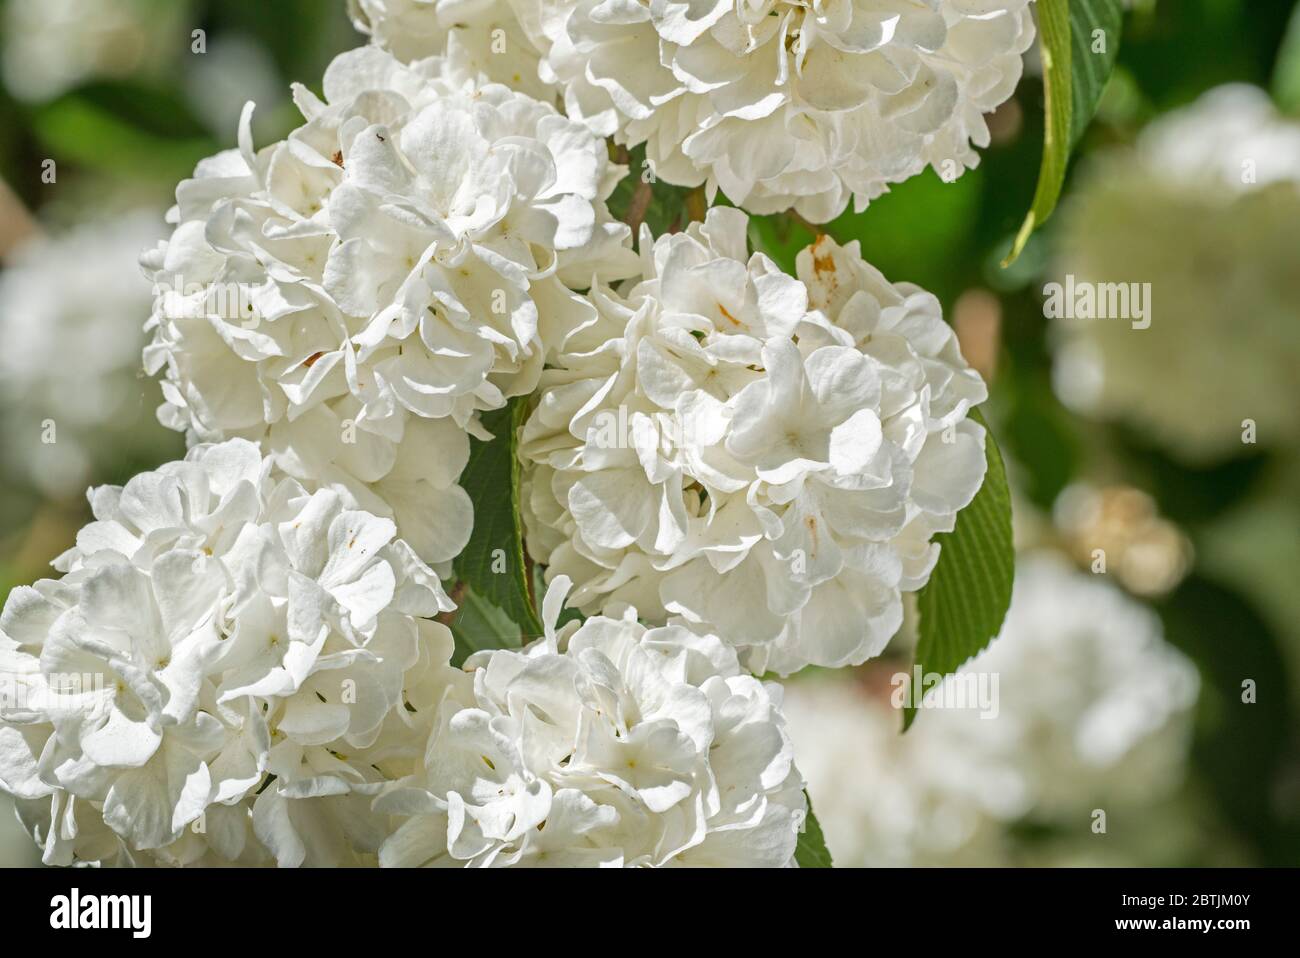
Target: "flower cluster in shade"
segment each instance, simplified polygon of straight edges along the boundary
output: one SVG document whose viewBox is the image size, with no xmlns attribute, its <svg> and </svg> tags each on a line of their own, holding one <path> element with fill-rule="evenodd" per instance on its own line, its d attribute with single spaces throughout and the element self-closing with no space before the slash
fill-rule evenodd
<svg viewBox="0 0 1300 958">
<path fill-rule="evenodd" d="M 1072 274 L 1077 284 L 1149 283 L 1149 327 L 1134 329 L 1125 317 L 1056 319 L 1054 382 L 1060 398 L 1080 413 L 1137 425 L 1183 462 L 1210 465 L 1263 447 L 1295 449 L 1300 443 L 1300 420 L 1293 414 L 1300 402 L 1300 326 L 1295 321 L 1300 282 L 1292 251 L 1300 247 L 1300 123 L 1280 114 L 1264 90 L 1236 83 L 1209 91 L 1193 104 L 1164 116 L 1144 129 L 1135 147 L 1114 147 L 1095 158 L 1061 212 L 1060 247 L 1050 278 L 1058 283 Z"/>
<path fill-rule="evenodd" d="M 640 282 L 591 291 L 599 317 L 567 339 L 541 380 L 537 407 L 521 432 L 528 548 L 554 574 L 565 574 L 578 584 L 573 601 L 589 612 L 610 601 L 630 603 L 657 618 L 673 613 L 712 628 L 742 649 L 750 670 L 789 673 L 808 665 L 855 665 L 880 652 L 902 621 L 902 593 L 923 586 L 938 556 L 933 534 L 953 529 L 956 513 L 972 499 L 985 475 L 984 431 L 967 413 L 987 395 L 982 379 L 966 364 L 933 296 L 911 285 L 890 283 L 860 257 L 856 243 L 840 246 L 826 236 L 798 256 L 798 278 L 783 274 L 766 255 L 746 253 L 746 217 L 738 211 L 717 207 L 682 233 L 641 239 L 643 266 Z"/>
<path fill-rule="evenodd" d="M 172 53 L 189 46 L 188 21 L 191 15 L 189 0 L 176 0 L 161 5 L 148 0 L 6 0 L 0 7 L 0 77 L 9 93 L 19 101 L 46 102 L 93 80 L 113 80 L 161 74 Z"/>
<path fill-rule="evenodd" d="M 1203 809 L 1185 806 L 1174 796 L 1187 771 L 1198 674 L 1192 662 L 1165 640 L 1158 616 L 1102 577 L 1076 571 L 1060 556 L 1032 553 L 1019 561 L 1012 605 L 999 638 L 946 683 L 997 677 L 996 696 L 986 719 L 977 708 L 921 708 L 906 735 L 899 736 L 900 717 L 889 698 L 902 689 L 897 675 L 890 686 L 821 675 L 790 682 L 784 703 L 800 764 L 837 865 L 891 867 L 1045 864 L 1131 864 L 1159 854 L 1162 840 L 1185 852 L 1205 829 Z M 1107 811 L 1110 839 L 1092 830 L 1098 808 Z M 933 705 L 945 702 L 944 685 L 929 694 Z M 1050 842 L 1027 843 L 1032 834 L 1054 836 Z"/>
<path fill-rule="evenodd" d="M 119 474 L 125 466 L 174 454 L 181 442 L 156 422 L 152 412 L 158 401 L 158 386 L 141 376 L 142 319 L 150 309 L 150 292 L 135 263 L 140 249 L 157 240 L 163 231 L 155 210 L 140 209 L 111 215 L 101 213 L 75 227 L 28 238 L 11 252 L 0 275 L 0 340 L 16 347 L 0 351 L 0 440 L 5 448 L 2 471 L 8 483 L 36 488 L 46 496 L 70 499 L 80 496 L 97 475 Z"/>
<path fill-rule="evenodd" d="M 485 77 L 544 101 L 554 99 L 554 86 L 542 79 L 539 67 L 540 54 L 526 31 L 525 7 L 513 0 L 347 0 L 347 9 L 353 24 L 376 44 L 405 62 L 433 56 L 448 56 Z"/>
</svg>

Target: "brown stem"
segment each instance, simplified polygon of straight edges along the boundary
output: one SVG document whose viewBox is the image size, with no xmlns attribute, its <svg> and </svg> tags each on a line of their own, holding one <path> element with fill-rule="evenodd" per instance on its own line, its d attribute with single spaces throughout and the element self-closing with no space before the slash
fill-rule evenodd
<svg viewBox="0 0 1300 958">
<path fill-rule="evenodd" d="M 645 217 L 652 198 L 652 187 L 650 183 L 644 180 L 640 180 L 634 192 L 625 215 L 624 220 L 631 228 L 634 237 L 638 234 L 640 226 Z"/>
<path fill-rule="evenodd" d="M 825 230 L 822 225 L 814 224 L 810 222 L 793 208 L 787 211 L 788 217 L 796 224 L 802 227 L 809 232 L 816 238 L 825 234 Z"/>
<path fill-rule="evenodd" d="M 707 200 L 703 185 L 690 191 L 687 195 L 685 204 L 689 222 L 701 222 L 705 219 L 708 208 Z"/>
<path fill-rule="evenodd" d="M 534 571 L 534 562 L 531 557 L 526 548 L 523 551 L 525 570 L 525 583 L 529 601 L 534 611 L 540 617 L 540 608 L 537 601 Z"/>
<path fill-rule="evenodd" d="M 451 599 L 458 608 L 445 612 L 441 612 L 435 617 L 435 621 L 450 627 L 454 622 L 459 612 L 459 608 L 468 586 L 464 580 L 458 580 L 454 585 L 450 594 Z"/>
</svg>

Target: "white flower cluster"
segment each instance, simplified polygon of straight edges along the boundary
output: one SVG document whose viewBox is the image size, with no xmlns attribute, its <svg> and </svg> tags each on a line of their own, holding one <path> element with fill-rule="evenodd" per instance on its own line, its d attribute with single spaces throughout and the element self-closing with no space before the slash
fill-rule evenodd
<svg viewBox="0 0 1300 958">
<path fill-rule="evenodd" d="M 798 257 L 796 278 L 747 248 L 746 214 L 719 207 L 681 233 L 638 238 L 606 206 L 626 168 L 612 163 L 613 144 L 645 143 L 661 177 L 708 185 L 755 210 L 798 209 L 822 220 L 931 164 L 971 165 L 988 134 L 981 115 L 1008 96 L 1033 29 L 1026 0 L 761 4 L 496 0 L 351 0 L 351 16 L 375 41 L 334 59 L 317 94 L 294 87 L 305 122 L 283 140 L 255 150 L 246 105 L 235 148 L 207 159 L 177 188 L 172 235 L 140 258 L 155 291 L 144 366 L 162 377 L 161 422 L 187 435 L 188 457 L 89 496 L 96 517 L 55 565 L 65 576 L 13 591 L 0 618 L 0 778 L 49 862 L 278 865 L 792 865 L 807 809 L 776 687 L 756 675 L 859 663 L 880 651 L 902 622 L 902 595 L 925 584 L 939 554 L 933 536 L 950 529 L 985 477 L 984 429 L 968 415 L 986 393 L 931 294 L 881 277 L 857 250 L 823 237 Z M 528 550 L 546 567 L 545 635 L 524 648 L 479 652 L 455 670 L 443 582 L 474 532 L 473 504 L 460 482 L 473 438 L 489 440 L 480 415 L 526 399 L 518 444 Z M 587 620 L 556 627 L 568 590 Z"/>
<path fill-rule="evenodd" d="M 1183 460 L 1204 465 L 1249 451 L 1242 439 L 1272 447 L 1300 445 L 1300 420 L 1293 414 L 1300 403 L 1300 326 L 1293 320 L 1300 291 L 1293 251 L 1300 247 L 1300 123 L 1280 115 L 1264 90 L 1233 84 L 1209 92 L 1192 105 L 1165 116 L 1144 130 L 1135 149 L 1116 148 L 1094 161 L 1061 214 L 1061 247 L 1052 279 L 1071 274 L 1081 284 L 1149 283 L 1149 328 L 1134 329 L 1122 318 L 1056 320 L 1055 387 L 1065 402 L 1083 413 L 1135 422 Z M 1247 419 L 1255 424 L 1254 434 L 1246 438 Z"/>
<path fill-rule="evenodd" d="M 891 284 L 860 258 L 856 242 L 843 248 L 825 236 L 798 257 L 798 280 L 781 273 L 766 255 L 746 253 L 746 217 L 736 210 L 713 208 L 704 222 L 654 242 L 643 232 L 643 280 L 622 292 L 599 287 L 591 293 L 600 317 L 568 339 L 541 380 L 539 404 L 521 434 L 529 550 L 550 569 L 579 583 L 574 602 L 591 612 L 610 600 L 631 603 L 655 619 L 674 612 L 710 627 L 746 651 L 746 663 L 754 672 L 856 664 L 880 652 L 902 620 L 901 593 L 924 585 L 939 554 L 931 536 L 949 529 L 983 482 L 984 430 L 966 414 L 987 395 L 983 382 L 966 364 L 933 296 L 908 284 Z"/>
<path fill-rule="evenodd" d="M 522 651 L 479 652 L 467 661 L 473 682 L 447 692 L 421 770 L 380 799 L 379 809 L 408 817 L 379 852 L 382 864 L 408 866 L 785 866 L 791 862 L 806 806 L 780 706 L 781 689 L 741 673 L 735 653 L 719 639 L 675 620 L 655 629 L 640 625 L 633 607 L 617 618 L 599 616 L 555 630 L 555 621 L 570 583 L 561 576 L 552 584 L 545 601 L 546 636 Z"/>
<path fill-rule="evenodd" d="M 174 235 L 143 259 L 160 291 L 146 360 L 151 372 L 165 368 L 163 422 L 206 442 L 236 436 L 264 442 L 282 468 L 305 482 L 340 488 L 360 507 L 396 518 L 401 533 L 427 562 L 444 563 L 463 549 L 472 525 L 468 499 L 455 481 L 465 462 L 477 413 L 533 390 L 545 359 L 545 344 L 585 319 L 591 308 L 563 284 L 624 275 L 635 269 L 626 226 L 611 221 L 603 202 L 621 170 L 609 164 L 603 143 L 550 107 L 498 85 L 482 85 L 441 58 L 406 66 L 372 46 L 336 57 L 324 76 L 325 104 L 301 86 L 294 95 L 308 122 L 285 140 L 254 153 L 245 110 L 238 149 L 207 160 L 178 188 Z"/>
<path fill-rule="evenodd" d="M 298 865 L 413 864 L 445 859 L 469 864 L 786 865 L 792 857 L 806 806 L 779 707 L 780 690 L 741 673 L 733 650 L 677 621 L 653 630 L 637 624 L 635 610 L 554 630 L 567 582 L 559 579 L 547 597 L 547 636 L 525 650 L 480 653 L 467 664 L 472 676 L 450 669 L 451 633 L 428 617 L 454 608 L 433 573 L 394 532 L 392 521 L 346 508 L 333 490 L 308 493 L 245 440 L 193 448 L 186 459 L 90 495 L 96 518 L 56 564 L 66 575 L 13 591 L 0 618 L 0 784 L 15 797 L 49 864 L 122 861 L 193 865 L 228 863 Z"/>
<path fill-rule="evenodd" d="M 439 701 L 437 685 L 449 675 L 450 633 L 427 617 L 453 608 L 436 577 L 395 534 L 392 521 L 348 508 L 328 489 L 309 494 L 293 479 L 276 477 L 256 446 L 239 439 L 192 448 L 186 459 L 137 476 L 123 487 L 99 487 L 90 496 L 96 518 L 55 565 L 66 575 L 13 590 L 0 617 L 0 783 L 19 798 L 48 863 L 150 859 L 172 864 L 255 863 L 269 857 L 283 865 L 355 863 L 374 853 L 383 837 L 382 822 L 368 816 L 369 793 L 418 759 L 415 728 Z"/>
<path fill-rule="evenodd" d="M 979 163 L 975 148 L 989 145 L 986 115 L 1009 98 L 1022 74 L 1022 58 L 1036 36 L 1029 0 L 837 0 L 809 3 L 798 0 L 413 0 L 351 0 L 357 24 L 405 60 L 442 53 L 450 46 L 466 47 L 475 65 L 499 81 L 542 97 L 548 89 L 563 102 L 567 115 L 628 146 L 643 145 L 656 177 L 681 186 L 705 185 L 755 214 L 795 209 L 810 221 L 825 222 L 842 213 L 851 197 L 858 212 L 893 184 L 931 168 L 947 181 Z"/>
<path fill-rule="evenodd" d="M 541 74 L 561 89 L 568 115 L 588 122 L 594 130 L 632 145 L 643 143 L 656 175 L 673 184 L 721 189 L 732 201 L 757 214 L 793 208 L 812 221 L 824 222 L 842 213 L 852 196 L 857 211 L 889 188 L 931 166 L 947 180 L 979 162 L 973 146 L 988 146 L 989 132 L 984 117 L 1009 97 L 1021 75 L 1022 57 L 1035 38 L 1029 0 L 833 0 L 811 4 L 800 0 L 652 0 L 532 0 L 526 22 L 543 57 Z"/>
<path fill-rule="evenodd" d="M 1097 839 L 1088 829 L 1093 808 L 1107 808 L 1117 830 L 1136 819 L 1148 828 L 1185 772 L 1198 679 L 1193 663 L 1164 641 L 1157 616 L 1100 577 L 1079 573 L 1056 557 L 1028 556 L 1019 561 L 1013 602 L 999 639 L 962 669 L 962 674 L 998 676 L 996 707 L 986 718 L 974 709 L 923 708 L 906 736 L 898 735 L 899 713 L 886 700 L 820 676 L 789 684 L 785 702 L 796 750 L 830 846 L 842 864 L 884 866 L 989 864 L 1023 854 L 1007 836 L 1008 827 L 1024 819 Z M 935 702 L 943 700 L 943 686 L 931 694 Z M 1113 852 L 1092 847 L 1083 856 Z"/>
<path fill-rule="evenodd" d="M 0 351 L 0 400 L 4 401 L 0 429 L 5 449 L 3 472 L 8 481 L 33 486 L 48 496 L 77 497 L 94 478 L 141 461 L 150 461 L 174 452 L 179 443 L 153 420 L 158 386 L 141 377 L 141 317 L 149 312 L 149 291 L 134 263 L 140 249 L 156 240 L 162 232 L 155 212 L 141 210 L 98 219 L 52 235 L 29 238 L 11 254 L 0 277 L 0 341 L 12 346 Z"/>
</svg>

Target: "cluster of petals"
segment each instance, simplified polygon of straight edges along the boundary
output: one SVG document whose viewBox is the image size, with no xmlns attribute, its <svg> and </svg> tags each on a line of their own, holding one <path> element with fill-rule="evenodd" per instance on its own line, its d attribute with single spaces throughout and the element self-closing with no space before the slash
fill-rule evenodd
<svg viewBox="0 0 1300 958">
<path fill-rule="evenodd" d="M 305 482 L 339 489 L 356 506 L 395 518 L 402 534 L 428 562 L 444 563 L 464 548 L 472 522 L 469 500 L 455 482 L 468 454 L 468 432 L 481 431 L 476 415 L 533 389 L 545 360 L 545 344 L 592 311 L 565 283 L 586 287 L 596 275 L 614 279 L 635 269 L 628 228 L 611 220 L 604 204 L 622 169 L 610 164 L 604 144 L 554 108 L 481 77 L 444 57 L 404 64 L 373 45 L 338 56 L 324 74 L 324 102 L 299 85 L 294 98 L 307 121 L 284 140 L 254 151 L 246 107 L 237 149 L 206 159 L 178 189 L 172 237 L 142 258 L 158 292 L 145 364 L 151 373 L 164 369 L 162 421 L 199 442 L 244 437 L 264 444 L 284 470 Z"/>
<path fill-rule="evenodd" d="M 741 672 L 735 652 L 718 638 L 677 620 L 653 629 L 638 623 L 635 608 L 554 628 L 569 582 L 560 576 L 549 588 L 544 605 L 546 635 L 523 649 L 479 652 L 466 661 L 467 680 L 447 689 L 421 768 L 380 797 L 377 809 L 405 818 L 379 852 L 385 865 L 457 867 L 546 866 L 790 866 L 807 809 L 780 706 L 781 689 Z"/>
<path fill-rule="evenodd" d="M 191 864 L 339 865 L 372 862 L 386 833 L 385 821 L 370 814 L 371 794 L 410 769 L 446 677 L 452 637 L 430 617 L 453 608 L 434 574 L 395 533 L 391 520 L 348 508 L 331 489 L 307 493 L 297 481 L 279 476 L 254 444 L 238 439 L 193 448 L 186 459 L 137 476 L 123 487 L 98 487 L 89 495 L 95 516 L 55 565 L 65 575 L 12 590 L 0 619 L 0 784 L 19 799 L 20 811 L 50 864 L 128 861 Z"/>
<path fill-rule="evenodd" d="M 1022 56 L 1035 37 L 1029 0 L 669 0 L 515 0 L 522 20 L 542 52 L 541 77 L 559 89 L 568 114 L 629 145 L 643 144 L 657 177 L 686 187 L 705 184 L 751 212 L 765 214 L 793 207 L 808 219 L 821 223 L 843 212 L 851 197 L 858 211 L 889 187 L 930 167 L 949 180 L 979 162 L 975 149 L 991 141 L 985 116 L 1010 96 L 1022 73 Z"/>
<path fill-rule="evenodd" d="M 63 576 L 13 590 L 0 617 L 0 780 L 50 864 L 788 866 L 808 812 L 777 687 L 755 676 L 861 663 L 881 651 L 903 621 L 903 595 L 926 584 L 947 531 L 985 478 L 984 430 L 969 414 L 988 395 L 929 292 L 885 276 L 825 235 L 798 255 L 794 277 L 748 246 L 746 213 L 720 206 L 679 234 L 633 236 L 606 206 L 626 168 L 611 162 L 612 144 L 644 147 L 655 176 L 766 214 L 791 208 L 820 223 L 932 165 L 946 179 L 975 164 L 990 134 L 983 118 L 1012 92 L 1034 27 L 1027 0 L 349 0 L 350 17 L 374 41 L 331 62 L 320 95 L 293 87 L 304 122 L 284 139 L 256 149 L 248 103 L 234 148 L 204 160 L 177 189 L 170 236 L 140 257 L 154 290 L 144 369 L 162 377 L 161 423 L 186 435 L 188 456 L 89 495 L 95 518 L 54 566 Z M 470 541 L 475 512 L 460 479 L 485 414 L 519 398 L 519 495 L 528 551 L 545 568 L 544 635 L 526 647 L 480 651 L 453 669 L 453 633 L 436 618 L 455 609 L 440 581 Z M 566 598 L 585 617 L 558 627 Z"/>
<path fill-rule="evenodd" d="M 445 55 L 493 81 L 546 101 L 553 99 L 555 89 L 540 77 L 539 54 L 520 15 L 527 9 L 521 0 L 348 0 L 348 11 L 354 25 L 377 45 L 405 62 Z"/>
<path fill-rule="evenodd" d="M 620 291 L 601 286 L 590 293 L 600 317 L 571 335 L 541 380 L 537 406 L 521 432 L 528 548 L 554 575 L 568 575 L 577 585 L 573 601 L 590 613 L 613 601 L 634 605 L 653 622 L 673 613 L 709 627 L 745 651 L 745 663 L 754 673 L 854 664 L 880 652 L 901 623 L 903 593 L 923 586 L 938 556 L 933 534 L 949 530 L 983 481 L 984 431 L 967 413 L 987 396 L 983 381 L 966 363 L 933 295 L 908 284 L 892 284 L 861 259 L 856 242 L 842 247 L 826 236 L 800 254 L 794 279 L 761 254 L 747 255 L 745 215 L 735 210 L 714 207 L 703 223 L 656 240 L 642 233 L 643 280 Z"/>
</svg>

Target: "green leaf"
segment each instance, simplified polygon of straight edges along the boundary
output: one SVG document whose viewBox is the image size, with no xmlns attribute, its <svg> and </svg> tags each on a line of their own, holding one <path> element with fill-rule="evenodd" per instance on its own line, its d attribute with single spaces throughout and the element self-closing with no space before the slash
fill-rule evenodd
<svg viewBox="0 0 1300 958">
<path fill-rule="evenodd" d="M 1076 146 L 1096 113 L 1104 90 L 1116 62 L 1122 30 L 1123 6 L 1121 0 L 1069 0 L 1071 43 L 1071 148 Z"/>
<path fill-rule="evenodd" d="M 526 411 L 526 397 L 515 397 L 505 408 L 481 415 L 482 425 L 495 437 L 489 443 L 472 438 L 469 460 L 459 482 L 470 496 L 474 509 L 474 521 L 470 539 L 466 547 L 454 561 L 455 574 L 477 598 L 495 607 L 519 627 L 526 638 L 537 637 L 543 632 L 530 591 L 520 515 L 520 464 L 516 453 L 517 431 Z"/>
<path fill-rule="evenodd" d="M 1046 122 L 1039 177 L 1032 205 L 1002 266 L 1009 266 L 1020 254 L 1032 233 L 1050 217 L 1060 196 L 1071 150 L 1093 117 L 1116 58 L 1120 39 L 1122 16 L 1121 0 L 1041 0 L 1036 4 L 1043 75 Z"/>
<path fill-rule="evenodd" d="M 692 212 L 689 208 L 691 190 L 669 184 L 655 178 L 652 166 L 646 158 L 644 146 L 639 146 L 631 150 L 624 161 L 629 168 L 629 172 L 618 184 L 608 201 L 608 207 L 615 217 L 625 222 L 633 220 L 647 224 L 655 237 L 682 229 L 692 220 Z"/>
<path fill-rule="evenodd" d="M 1272 82 L 1272 91 L 1275 102 L 1283 112 L 1293 115 L 1300 115 L 1300 6 L 1297 6 L 1292 15 L 1276 57 Z"/>
<path fill-rule="evenodd" d="M 1043 72 L 1044 104 L 1046 120 L 1041 165 L 1032 205 L 1002 265 L 1006 267 L 1015 261 L 1035 229 L 1050 216 L 1056 205 L 1065 177 L 1072 131 L 1071 60 L 1069 0 L 1041 0 L 1037 3 L 1039 42 Z"/>
<path fill-rule="evenodd" d="M 488 602 L 471 588 L 463 588 L 458 598 L 458 608 L 450 626 L 455 644 L 451 664 L 458 669 L 468 656 L 481 650 L 520 647 L 522 643 L 521 629 L 500 609 Z"/>
<path fill-rule="evenodd" d="M 1010 603 L 1014 573 L 1010 494 L 1002 458 L 992 435 L 985 424 L 987 470 L 985 480 L 971 503 L 959 512 L 953 531 L 935 536 L 942 550 L 928 583 L 918 592 L 919 634 L 915 661 L 922 675 L 933 673 L 948 675 L 986 647 L 999 632 Z M 904 713 L 904 731 L 910 726 L 917 713 L 914 699 Z M 978 410 L 972 410 L 972 418 L 984 425 Z M 912 689 L 913 695 L 920 695 L 921 689 Z"/>
<path fill-rule="evenodd" d="M 889 277 L 916 283 L 949 302 L 971 284 L 951 267 L 954 260 L 964 257 L 981 212 L 985 169 L 976 167 L 951 183 L 944 183 L 931 168 L 901 183 L 873 201 L 868 213 L 856 214 L 851 209 L 814 231 L 788 214 L 750 217 L 751 247 L 768 255 L 786 272 L 794 274 L 797 254 L 817 239 L 817 232 L 824 232 L 841 244 L 859 241 L 863 258 Z M 926 230 L 917 231 L 916 222 L 926 222 Z"/>
<path fill-rule="evenodd" d="M 799 835 L 795 855 L 797 864 L 802 868 L 833 868 L 832 857 L 826 845 L 821 827 L 813 811 L 811 799 L 805 791 L 805 798 L 808 804 L 808 809 L 804 831 Z"/>
<path fill-rule="evenodd" d="M 152 129 L 137 123 L 137 116 L 118 109 L 123 92 L 115 88 L 97 87 L 92 90 L 70 94 L 37 110 L 32 119 L 33 129 L 44 146 L 59 160 L 124 176 L 151 177 L 170 180 L 190 176 L 198 160 L 217 151 L 218 146 L 211 138 L 181 122 L 166 130 L 157 124 Z M 167 103 L 165 98 L 140 96 L 142 104 Z"/>
</svg>

